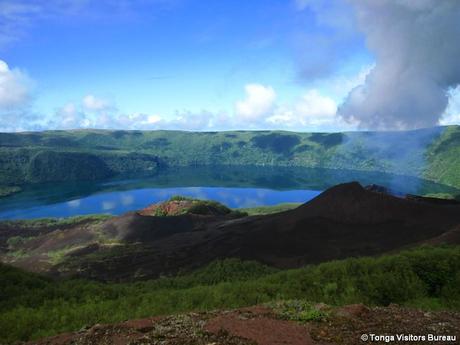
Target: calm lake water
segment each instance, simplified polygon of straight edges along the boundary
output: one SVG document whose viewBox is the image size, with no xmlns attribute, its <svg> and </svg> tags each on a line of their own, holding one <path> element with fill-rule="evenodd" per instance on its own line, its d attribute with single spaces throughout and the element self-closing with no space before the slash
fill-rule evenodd
<svg viewBox="0 0 460 345">
<path fill-rule="evenodd" d="M 351 181 L 358 181 L 365 185 L 374 183 L 391 188 L 402 193 L 422 194 L 427 192 L 438 193 L 460 193 L 455 189 L 416 178 L 386 174 L 324 169 L 243 167 L 189 167 L 161 172 L 154 176 L 133 176 L 104 181 L 37 185 L 27 187 L 20 193 L 0 199 L 0 219 L 24 219 L 48 217 L 66 217 L 79 215 L 104 213 L 116 215 L 143 208 L 153 203 L 166 200 L 175 194 L 219 201 L 232 208 L 250 207 L 264 205 L 272 205 L 288 202 L 307 202 L 326 189 L 336 184 Z"/>
</svg>

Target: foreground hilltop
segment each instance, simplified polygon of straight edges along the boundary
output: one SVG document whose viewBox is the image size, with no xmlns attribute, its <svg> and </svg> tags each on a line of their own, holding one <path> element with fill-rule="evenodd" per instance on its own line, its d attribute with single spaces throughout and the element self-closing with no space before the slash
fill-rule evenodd
<svg viewBox="0 0 460 345">
<path fill-rule="evenodd" d="M 308 344 L 311 338 L 314 344 L 358 344 L 362 333 L 389 334 L 396 332 L 414 334 L 459 335 L 460 286 L 460 246 L 424 246 L 394 254 L 375 257 L 352 258 L 287 270 L 278 270 L 254 262 L 231 259 L 216 261 L 201 269 L 174 277 L 124 283 L 105 283 L 82 279 L 53 279 L 0 264 L 0 343 L 7 344 L 31 340 L 31 344 L 182 344 L 212 344 Z M 40 341 L 36 340 L 65 332 L 74 332 Z M 236 309 L 255 305 L 260 306 L 248 309 Z"/>
<path fill-rule="evenodd" d="M 224 165 L 229 166 L 290 166 L 382 172 L 420 177 L 454 187 L 460 187 L 460 126 L 450 126 L 412 131 L 390 132 L 306 133 L 275 131 L 184 132 L 178 131 L 124 131 L 88 130 L 9 133 L 0 133 L 0 186 L 9 186 L 3 188 L 4 195 L 15 190 L 10 187 L 30 183 L 102 179 L 125 173 L 142 173 L 153 174 L 166 167 Z"/>
<path fill-rule="evenodd" d="M 195 269 L 204 266 L 217 259 L 232 258 L 255 261 L 278 268 L 292 268 L 342 258 L 379 254 L 425 243 L 436 244 L 445 243 L 460 244 L 460 204 L 451 203 L 445 204 L 422 198 L 403 198 L 363 188 L 360 184 L 355 182 L 334 186 L 309 202 L 294 209 L 279 213 L 257 216 L 246 216 L 239 212 L 231 212 L 223 206 L 205 202 L 199 207 L 192 208 L 207 212 L 181 212 L 177 215 L 167 216 L 162 213 L 165 206 L 160 205 L 116 217 L 77 220 L 61 225 L 44 225 L 31 229 L 27 222 L 7 222 L 0 225 L 3 236 L 2 256 L 3 261 L 25 269 L 61 276 L 78 276 L 108 281 L 128 281 L 134 279 L 146 279 Z"/>
<path fill-rule="evenodd" d="M 139 345 L 143 344 L 182 345 L 207 345 L 211 344 L 234 345 L 304 345 L 361 344 L 372 336 L 377 337 L 375 341 L 381 343 L 390 342 L 390 334 L 394 336 L 392 343 L 399 344 L 431 342 L 430 343 L 456 342 L 460 335 L 460 313 L 450 312 L 426 312 L 397 306 L 369 308 L 361 304 L 350 305 L 339 308 L 335 308 L 322 304 L 313 305 L 300 301 L 289 301 L 228 311 L 216 311 L 132 320 L 116 324 L 98 324 L 75 333 L 68 333 L 29 343 L 27 345 L 67 345 L 100 344 Z"/>
</svg>

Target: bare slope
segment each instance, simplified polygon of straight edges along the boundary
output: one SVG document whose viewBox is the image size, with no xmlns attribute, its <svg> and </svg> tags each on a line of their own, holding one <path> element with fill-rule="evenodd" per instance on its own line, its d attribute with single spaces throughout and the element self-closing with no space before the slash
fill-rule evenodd
<svg viewBox="0 0 460 345">
<path fill-rule="evenodd" d="M 295 209 L 270 215 L 243 217 L 237 215 L 189 214 L 174 216 L 149 216 L 133 213 L 81 226 L 44 233 L 19 245 L 14 253 L 8 252 L 3 255 L 3 260 L 24 268 L 40 271 L 50 271 L 59 275 L 78 275 L 103 280 L 130 280 L 134 278 L 147 278 L 171 274 L 200 267 L 216 259 L 231 257 L 255 260 L 272 266 L 284 268 L 297 267 L 307 264 L 348 257 L 378 254 L 425 242 L 448 243 L 458 241 L 457 230 L 460 223 L 460 205 L 450 204 L 436 204 L 423 199 L 406 199 L 365 189 L 357 183 L 348 183 L 333 187 L 309 202 Z"/>
</svg>

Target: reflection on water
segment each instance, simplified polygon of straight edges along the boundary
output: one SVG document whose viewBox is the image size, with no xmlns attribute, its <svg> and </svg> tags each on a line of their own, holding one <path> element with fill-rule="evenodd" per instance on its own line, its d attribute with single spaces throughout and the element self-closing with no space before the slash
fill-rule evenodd
<svg viewBox="0 0 460 345">
<path fill-rule="evenodd" d="M 427 192 L 436 193 L 448 192 L 457 193 L 455 189 L 415 178 L 385 174 L 325 169 L 249 167 L 198 167 L 176 169 L 162 172 L 156 176 L 144 177 L 127 177 L 109 181 L 56 184 L 43 185 L 25 188 L 23 192 L 0 200 L 0 219 L 13 219 L 45 217 L 63 217 L 86 214 L 103 213 L 118 214 L 142 208 L 150 204 L 167 199 L 174 195 L 184 195 L 199 198 L 217 200 L 231 207 L 248 207 L 262 205 L 272 205 L 284 202 L 305 202 L 316 196 L 323 190 L 335 184 L 356 180 L 365 185 L 374 183 L 389 187 L 404 193 L 422 194 Z"/>
</svg>

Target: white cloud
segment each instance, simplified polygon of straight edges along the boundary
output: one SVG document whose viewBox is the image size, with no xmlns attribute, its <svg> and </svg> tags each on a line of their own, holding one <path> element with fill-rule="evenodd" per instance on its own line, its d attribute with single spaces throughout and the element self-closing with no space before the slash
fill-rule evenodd
<svg viewBox="0 0 460 345">
<path fill-rule="evenodd" d="M 440 121 L 440 125 L 460 125 L 460 86 L 458 86 L 449 92 L 449 102 L 447 107 Z"/>
<path fill-rule="evenodd" d="M 93 95 L 88 95 L 83 98 L 82 104 L 83 103 L 84 108 L 89 111 L 102 111 L 107 109 L 110 108 L 110 103 L 104 99 L 98 98 Z"/>
<path fill-rule="evenodd" d="M 84 113 L 78 111 L 77 107 L 73 103 L 69 103 L 64 106 L 60 108 L 56 111 L 53 127 L 63 129 L 67 129 L 80 128 L 85 127 L 84 124 L 87 123 Z"/>
<path fill-rule="evenodd" d="M 175 118 L 168 122 L 163 124 L 168 128 L 174 129 L 193 130 L 202 130 L 211 129 L 213 126 L 213 122 L 215 114 L 211 112 L 203 111 L 195 113 L 194 112 L 186 111 L 187 112 L 176 113 Z"/>
<path fill-rule="evenodd" d="M 370 64 L 362 67 L 356 74 L 347 76 L 343 75 L 337 75 L 323 80 L 316 83 L 323 88 L 328 90 L 328 93 L 336 99 L 337 101 L 342 102 L 350 92 L 355 88 L 365 83 L 366 78 L 370 72 L 375 66 L 375 64 Z"/>
<path fill-rule="evenodd" d="M 250 84 L 245 87 L 247 99 L 235 103 L 235 109 L 234 113 L 202 111 L 178 111 L 172 116 L 164 116 L 160 114 L 132 113 L 120 112 L 115 105 L 103 99 L 91 94 L 84 97 L 78 102 L 70 102 L 56 110 L 51 119 L 32 122 L 18 121 L 11 115 L 14 127 L 3 126 L 3 128 L 10 131 L 44 129 L 65 129 L 88 128 L 146 130 L 164 129 L 201 131 L 206 130 L 255 129 L 321 130 L 332 130 L 351 129 L 357 124 L 348 124 L 336 116 L 337 108 L 337 101 L 331 96 L 315 88 L 308 89 L 290 104 L 279 104 L 275 103 L 276 93 L 273 87 L 256 84 Z"/>
<path fill-rule="evenodd" d="M 302 122 L 306 124 L 318 124 L 331 121 L 331 118 L 334 118 L 337 110 L 337 106 L 335 102 L 331 98 L 321 95 L 317 90 L 313 89 L 304 94 L 295 106 L 296 113 L 298 113 L 300 117 Z"/>
<path fill-rule="evenodd" d="M 256 121 L 266 116 L 272 109 L 276 98 L 276 94 L 273 88 L 271 87 L 258 84 L 249 84 L 245 86 L 246 96 L 245 100 L 237 102 L 235 106 L 235 111 L 237 116 L 242 120 L 251 122 Z"/>
<path fill-rule="evenodd" d="M 5 61 L 0 60 L 0 110 L 10 110 L 14 108 L 19 108 L 24 106 L 29 102 L 31 97 L 32 81 L 26 73 L 16 68 L 10 69 L 8 65 Z"/>
<path fill-rule="evenodd" d="M 438 124 L 448 104 L 447 90 L 460 85 L 460 65 L 457 60 L 460 55 L 459 33 L 460 29 L 460 0 L 429 0 L 417 1 L 401 0 L 397 1 L 391 0 L 373 1 L 351 0 L 349 2 L 355 12 L 359 29 L 365 36 L 367 47 L 377 61 L 363 85 L 352 90 L 346 100 L 339 108 L 338 113 L 346 120 L 360 121 L 360 128 L 371 129 L 411 129 L 429 127 Z"/>
<path fill-rule="evenodd" d="M 114 105 L 107 101 L 99 98 L 93 95 L 88 95 L 83 98 L 80 103 L 69 103 L 62 107 L 56 110 L 54 118 L 49 122 L 48 127 L 58 129 L 87 128 L 114 129 L 130 129 L 134 130 L 165 129 L 190 130 L 204 130 L 212 128 L 221 121 L 221 115 L 205 111 L 199 112 L 193 112 L 189 111 L 177 112 L 172 118 L 166 118 L 158 114 L 133 113 L 129 114 L 120 112 Z"/>
<path fill-rule="evenodd" d="M 331 127 L 338 124 L 336 115 L 337 105 L 333 99 L 321 94 L 317 89 L 310 89 L 305 93 L 292 105 L 277 107 L 273 114 L 266 119 L 266 123 L 271 125 L 271 127 L 275 126 L 287 129 L 313 128 L 318 129 L 330 126 Z"/>
<path fill-rule="evenodd" d="M 363 66 L 355 75 L 338 75 L 312 83 L 310 88 L 306 89 L 297 99 L 288 104 L 276 104 L 276 93 L 273 87 L 256 84 L 250 84 L 246 86 L 246 99 L 236 103 L 234 118 L 227 118 L 226 126 L 233 128 L 283 129 L 298 130 L 329 130 L 356 129 L 357 122 L 346 122 L 337 115 L 338 104 L 348 95 L 350 91 L 364 82 L 373 65 Z M 326 93 L 320 90 L 328 90 Z"/>
<path fill-rule="evenodd" d="M 30 104 L 32 99 L 32 94 L 34 83 L 27 73 L 17 68 L 10 68 L 5 61 L 0 60 L 0 131 L 11 131 L 38 130 L 42 129 L 38 121 L 41 117 L 30 108 Z"/>
<path fill-rule="evenodd" d="M 57 109 L 53 118 L 48 124 L 48 127 L 56 129 L 94 128 L 124 128 L 125 125 L 123 116 L 119 114 L 115 106 L 108 102 L 93 95 L 87 95 L 80 102 L 76 104 L 72 102 L 65 105 Z"/>
<path fill-rule="evenodd" d="M 133 113 L 131 114 L 121 114 L 116 117 L 116 122 L 121 128 L 136 129 L 153 129 L 160 125 L 163 121 L 162 117 L 157 114 L 152 115 L 140 113 Z"/>
</svg>

